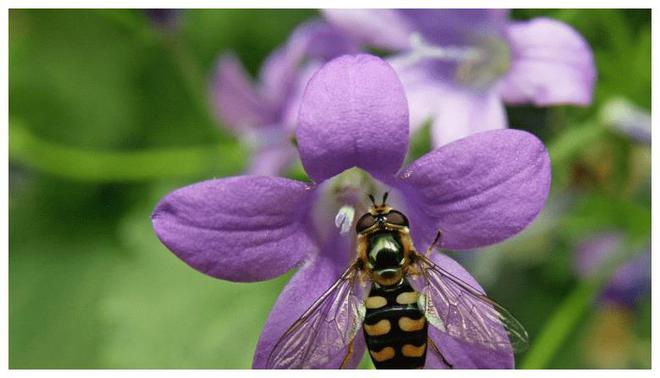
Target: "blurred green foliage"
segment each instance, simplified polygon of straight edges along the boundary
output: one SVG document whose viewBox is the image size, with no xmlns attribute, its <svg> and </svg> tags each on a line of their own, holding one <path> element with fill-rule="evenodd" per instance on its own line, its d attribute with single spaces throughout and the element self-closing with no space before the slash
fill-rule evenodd
<svg viewBox="0 0 660 378">
<path fill-rule="evenodd" d="M 165 29 L 153 24 L 139 10 L 10 10 L 10 82 L 10 241 L 9 360 L 11 368 L 248 368 L 263 324 L 287 276 L 263 283 L 239 284 L 209 278 L 189 268 L 163 247 L 152 232 L 149 214 L 161 196 L 178 187 L 207 178 L 238 174 L 243 168 L 245 152 L 235 139 L 217 126 L 207 104 L 206 86 L 218 54 L 233 49 L 252 74 L 256 74 L 262 61 L 299 23 L 318 14 L 310 10 L 193 10 L 182 12 L 175 28 Z M 531 131 L 545 140 L 553 161 L 553 190 L 546 209 L 534 225 L 515 238 L 485 251 L 453 253 L 472 271 L 494 297 L 519 318 L 531 333 L 533 349 L 535 337 L 543 333 L 555 313 L 564 325 L 571 325 L 555 350 L 540 351 L 548 355 L 543 367 L 581 368 L 590 367 L 650 367 L 650 297 L 644 297 L 636 308 L 612 311 L 583 294 L 585 285 L 574 273 L 571 262 L 576 244 L 594 232 L 613 229 L 625 231 L 630 251 L 650 240 L 650 146 L 634 142 L 603 127 L 598 116 L 609 99 L 621 96 L 650 111 L 650 10 L 515 10 L 514 18 L 551 17 L 570 23 L 584 35 L 594 49 L 599 76 L 593 107 L 508 108 L 510 126 Z M 413 143 L 413 155 L 428 150 L 428 137 L 422 132 Z M 623 354 L 613 355 L 606 343 L 625 346 Z M 595 335 L 619 335 L 594 344 Z M 573 314 L 556 310 L 568 302 Z M 617 323 L 605 321 L 622 312 Z"/>
</svg>

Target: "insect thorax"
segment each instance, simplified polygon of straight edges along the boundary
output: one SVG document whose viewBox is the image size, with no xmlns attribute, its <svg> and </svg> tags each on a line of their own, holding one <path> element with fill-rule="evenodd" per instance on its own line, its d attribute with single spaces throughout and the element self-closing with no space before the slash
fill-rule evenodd
<svg viewBox="0 0 660 378">
<path fill-rule="evenodd" d="M 382 286 L 392 286 L 397 284 L 402 280 L 406 273 L 406 268 L 408 261 L 406 260 L 407 252 L 402 241 L 402 237 L 406 235 L 396 231 L 384 230 L 364 236 L 357 241 L 362 242 L 362 258 L 368 270 L 372 280 Z"/>
</svg>

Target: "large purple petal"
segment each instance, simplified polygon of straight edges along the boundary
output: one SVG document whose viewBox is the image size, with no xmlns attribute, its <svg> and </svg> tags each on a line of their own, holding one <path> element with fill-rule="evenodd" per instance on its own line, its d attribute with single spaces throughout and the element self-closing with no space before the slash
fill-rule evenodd
<svg viewBox="0 0 660 378">
<path fill-rule="evenodd" d="M 300 108 L 297 137 L 301 159 L 305 170 L 315 181 L 320 182 L 349 168 L 357 166 L 376 176 L 394 174 L 400 167 L 408 148 L 408 108 L 402 85 L 393 69 L 380 58 L 369 55 L 347 56 L 335 59 L 323 66 L 311 79 L 303 96 Z"/>
<path fill-rule="evenodd" d="M 240 176 L 197 183 L 172 192 L 159 203 L 151 218 L 158 238 L 175 254 L 186 263 L 203 273 L 219 278 L 235 281 L 255 281 L 269 279 L 285 273 L 304 257 L 317 250 L 306 229 L 306 211 L 310 205 L 314 192 L 304 183 L 281 178 L 252 176 Z"/>
<path fill-rule="evenodd" d="M 340 28 L 347 34 L 360 43 L 392 50 L 397 50 L 408 49 L 410 45 L 410 35 L 413 31 L 412 26 L 395 10 L 361 9 L 327 9 L 322 11 L 326 20 Z"/>
<path fill-rule="evenodd" d="M 233 54 L 226 54 L 219 59 L 210 90 L 215 111 L 218 118 L 223 122 L 224 126 L 240 131 L 271 122 L 273 118 L 272 113 L 259 97 L 252 86 L 251 82 L 240 63 Z"/>
<path fill-rule="evenodd" d="M 453 338 L 445 333 L 433 327 L 429 327 L 429 337 L 434 341 L 446 360 L 456 369 L 465 369 L 504 368 L 509 369 L 514 367 L 514 361 L 513 354 L 509 351 L 496 351 L 465 342 L 458 339 Z M 439 253 L 435 253 L 431 256 L 433 261 L 451 274 L 483 293 L 484 291 L 472 276 L 458 263 L 446 255 Z M 446 368 L 447 366 L 438 358 L 432 353 L 427 353 L 426 368 Z"/>
<path fill-rule="evenodd" d="M 411 230 L 416 241 L 429 242 L 439 229 L 444 233 L 442 246 L 451 249 L 467 249 L 481 247 L 501 241 L 516 234 L 529 224 L 542 209 L 550 187 L 551 172 L 549 156 L 541 141 L 531 134 L 523 131 L 507 129 L 479 133 L 444 146 L 425 155 L 403 170 L 392 184 L 402 190 L 407 200 L 410 214 Z"/>
<path fill-rule="evenodd" d="M 338 279 L 343 271 L 348 266 L 349 246 L 346 239 L 340 239 L 337 232 L 335 237 L 325 246 L 323 252 L 309 259 L 292 278 L 280 295 L 267 320 L 257 346 L 253 362 L 253 368 L 265 368 L 271 352 L 282 335 L 311 305 L 319 297 Z M 348 367 L 353 368 L 357 367 L 365 350 L 365 345 L 362 332 L 358 332 L 355 339 L 354 354 Z M 340 366 L 347 352 L 345 349 L 331 360 L 324 368 L 336 368 Z M 347 253 L 337 253 L 343 250 Z"/>
<path fill-rule="evenodd" d="M 587 105 L 591 103 L 596 74 L 591 48 L 581 35 L 571 27 L 558 21 L 544 18 L 537 18 L 526 22 L 516 22 L 509 25 L 508 32 L 512 56 L 512 63 L 509 71 L 500 84 L 502 97 L 509 103 L 522 103 L 529 102 L 541 106 L 556 104 L 570 104 Z"/>
</svg>

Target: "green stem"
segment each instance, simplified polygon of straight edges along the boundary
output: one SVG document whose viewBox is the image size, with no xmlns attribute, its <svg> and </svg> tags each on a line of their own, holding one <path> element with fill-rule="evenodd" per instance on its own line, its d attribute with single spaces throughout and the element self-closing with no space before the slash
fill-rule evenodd
<svg viewBox="0 0 660 378">
<path fill-rule="evenodd" d="M 538 336 L 532 342 L 532 346 L 519 366 L 523 369 L 542 369 L 546 367 L 558 350 L 565 342 L 567 338 L 573 331 L 580 320 L 588 311 L 619 266 L 633 257 L 640 249 L 628 243 L 622 243 L 625 247 L 620 249 L 609 259 L 602 264 L 594 275 L 580 283 L 555 310 Z"/>
<path fill-rule="evenodd" d="M 189 52 L 182 42 L 180 35 L 173 32 L 169 32 L 164 37 L 164 43 L 171 53 L 174 61 L 179 68 L 181 74 L 181 78 L 192 101 L 197 109 L 197 112 L 203 117 L 204 121 L 215 126 L 215 122 L 209 110 L 210 101 L 207 92 L 208 88 L 203 70 L 198 63 Z"/>
<path fill-rule="evenodd" d="M 566 338 L 575 327 L 577 323 L 585 313 L 598 291 L 598 287 L 591 281 L 584 281 L 576 287 L 555 311 L 537 338 L 533 342 L 533 346 L 529 351 L 519 367 L 523 369 L 541 369 L 545 367 L 561 346 Z"/>
<path fill-rule="evenodd" d="M 134 34 L 146 44 L 159 44 L 170 53 L 173 61 L 180 71 L 181 80 L 196 110 L 204 121 L 215 126 L 216 122 L 210 113 L 206 77 L 203 69 L 197 60 L 186 47 L 179 30 L 169 30 L 156 28 L 150 22 L 145 22 L 146 16 L 139 17 L 134 12 L 123 10 L 101 10 L 96 13 Z"/>
<path fill-rule="evenodd" d="M 140 17 L 139 12 L 134 10 L 133 11 L 118 9 L 95 9 L 91 11 L 101 17 L 115 24 L 129 32 L 135 35 L 147 44 L 157 43 L 159 36 L 157 32 L 151 28 L 145 27 L 144 16 Z"/>
<path fill-rule="evenodd" d="M 76 180 L 100 182 L 109 182 L 146 181 L 165 178 L 201 177 L 210 175 L 223 176 L 235 173 L 242 167 L 246 158 L 245 151 L 235 142 L 207 146 L 174 148 L 163 148 L 144 151 L 126 152 L 101 152 L 65 146 L 41 139 L 25 128 L 12 122 L 9 147 L 10 162 L 16 163 L 54 175 Z"/>
</svg>

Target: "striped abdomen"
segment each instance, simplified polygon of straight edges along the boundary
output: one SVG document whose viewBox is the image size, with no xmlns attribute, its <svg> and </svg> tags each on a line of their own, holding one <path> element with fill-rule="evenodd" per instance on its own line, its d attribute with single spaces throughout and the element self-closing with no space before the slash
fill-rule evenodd
<svg viewBox="0 0 660 378">
<path fill-rule="evenodd" d="M 424 366 L 427 346 L 427 323 L 422 309 L 419 308 L 417 301 L 418 295 L 405 279 L 398 285 L 387 289 L 373 285 L 366 301 L 366 315 L 363 324 L 363 328 L 368 349 L 373 362 L 376 368 L 420 368 Z"/>
</svg>

